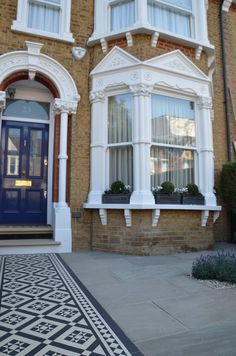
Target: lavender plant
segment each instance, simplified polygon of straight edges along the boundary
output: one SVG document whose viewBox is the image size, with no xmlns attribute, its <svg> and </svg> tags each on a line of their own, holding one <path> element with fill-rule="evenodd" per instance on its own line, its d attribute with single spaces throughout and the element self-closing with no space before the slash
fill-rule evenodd
<svg viewBox="0 0 236 356">
<path fill-rule="evenodd" d="M 211 255 L 210 254 L 206 255 L 202 255 L 193 262 L 192 269 L 192 276 L 195 278 L 204 280 L 208 279 L 228 282 L 231 283 L 236 283 L 236 254 L 228 251 L 218 251 L 217 254 Z"/>
</svg>

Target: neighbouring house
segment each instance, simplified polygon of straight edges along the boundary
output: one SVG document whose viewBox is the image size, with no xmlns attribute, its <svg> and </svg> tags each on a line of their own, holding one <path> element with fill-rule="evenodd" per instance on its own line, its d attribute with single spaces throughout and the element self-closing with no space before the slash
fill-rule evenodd
<svg viewBox="0 0 236 356">
<path fill-rule="evenodd" d="M 199 0 L 26 0 L 0 2 L 0 150 L 0 253 L 53 252 L 68 252 L 81 249 L 148 255 L 212 248 L 214 240 L 229 240 L 229 224 L 225 207 L 213 191 L 218 184 L 221 167 L 227 160 L 236 158 L 232 144 L 236 139 L 236 127 L 234 113 L 236 78 L 234 39 L 236 16 L 234 1 Z M 190 183 L 196 183 L 205 199 L 205 204 L 156 204 L 152 190 L 165 181 L 171 181 L 179 191 Z M 102 204 L 102 195 L 115 180 L 122 180 L 132 191 L 129 204 Z"/>
</svg>

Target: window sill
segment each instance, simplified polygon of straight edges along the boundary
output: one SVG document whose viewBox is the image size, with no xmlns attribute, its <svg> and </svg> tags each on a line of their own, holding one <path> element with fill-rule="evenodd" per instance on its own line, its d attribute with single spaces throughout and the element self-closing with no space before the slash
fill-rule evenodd
<svg viewBox="0 0 236 356">
<path fill-rule="evenodd" d="M 213 219 L 213 223 L 215 223 L 219 216 L 222 209 L 222 206 L 206 205 L 175 205 L 161 204 L 157 205 L 157 204 L 150 205 L 118 204 L 94 204 L 84 203 L 83 207 L 86 209 L 98 209 L 101 222 L 102 225 L 107 225 L 107 210 L 124 210 L 124 216 L 127 228 L 132 226 L 132 210 L 152 210 L 152 227 L 157 227 L 159 219 L 161 214 L 161 210 L 196 211 L 201 211 L 201 227 L 206 227 L 209 216 L 210 211 L 214 212 Z"/>
<path fill-rule="evenodd" d="M 157 32 L 159 35 L 159 39 L 163 39 L 171 41 L 175 43 L 182 44 L 193 48 L 197 48 L 200 46 L 211 56 L 214 52 L 214 46 L 209 43 L 207 39 L 206 41 L 201 40 L 197 40 L 193 38 L 189 38 L 179 35 L 165 31 L 159 29 L 148 24 L 139 24 L 134 25 L 134 26 L 117 31 L 111 32 L 104 34 L 97 34 L 95 33 L 89 38 L 88 43 L 89 47 L 101 42 L 99 41 L 103 39 L 107 41 L 127 36 L 125 34 L 129 32 L 132 34 L 145 33 L 151 35 Z"/>
<path fill-rule="evenodd" d="M 44 31 L 22 27 L 17 24 L 13 22 L 13 25 L 11 26 L 11 30 L 17 32 L 27 33 L 27 34 L 35 36 L 43 37 L 56 40 L 70 43 L 74 43 L 75 40 L 74 39 L 71 33 L 64 33 L 62 34 L 52 33 Z"/>
</svg>

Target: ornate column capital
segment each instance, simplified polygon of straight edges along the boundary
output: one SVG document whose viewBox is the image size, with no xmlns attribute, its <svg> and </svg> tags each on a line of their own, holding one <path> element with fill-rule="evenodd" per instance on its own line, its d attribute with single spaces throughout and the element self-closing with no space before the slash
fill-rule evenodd
<svg viewBox="0 0 236 356">
<path fill-rule="evenodd" d="M 210 97 L 206 97 L 200 96 L 198 99 L 197 104 L 200 110 L 201 109 L 207 109 L 211 110 L 212 108 L 212 98 Z"/>
<path fill-rule="evenodd" d="M 104 91 L 91 91 L 90 93 L 89 100 L 90 98 L 90 103 L 92 104 L 97 102 L 101 102 L 105 101 L 105 95 Z"/>
<path fill-rule="evenodd" d="M 77 109 L 77 105 L 78 105 L 77 101 L 65 101 L 61 99 L 55 99 L 53 107 L 53 109 L 56 113 L 60 113 L 64 112 L 70 114 L 75 114 Z"/>
<path fill-rule="evenodd" d="M 152 86 L 146 84 L 140 83 L 138 84 L 132 85 L 131 84 L 130 89 L 134 96 L 149 96 L 152 89 Z"/>
<path fill-rule="evenodd" d="M 5 108 L 6 100 L 6 92 L 4 91 L 0 91 L 0 110 L 1 110 Z"/>
</svg>

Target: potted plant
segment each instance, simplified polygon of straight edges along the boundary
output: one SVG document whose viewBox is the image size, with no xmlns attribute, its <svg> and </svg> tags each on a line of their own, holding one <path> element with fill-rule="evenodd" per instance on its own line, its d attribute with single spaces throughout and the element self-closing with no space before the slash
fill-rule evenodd
<svg viewBox="0 0 236 356">
<path fill-rule="evenodd" d="M 182 195 L 182 204 L 202 205 L 206 204 L 205 203 L 205 199 L 204 197 L 200 192 L 198 186 L 195 184 L 192 183 L 187 185 L 185 190 L 183 194 Z"/>
<path fill-rule="evenodd" d="M 155 199 L 155 203 L 158 204 L 181 204 L 181 196 L 177 191 L 176 193 L 174 185 L 173 183 L 169 181 L 166 181 L 162 183 L 161 186 L 156 188 L 153 192 Z"/>
<path fill-rule="evenodd" d="M 102 196 L 102 203 L 105 204 L 129 204 L 130 200 L 131 193 L 130 188 L 129 186 L 125 186 L 125 185 L 121 180 L 120 182 L 119 180 L 112 183 L 109 190 L 106 190 Z"/>
</svg>

